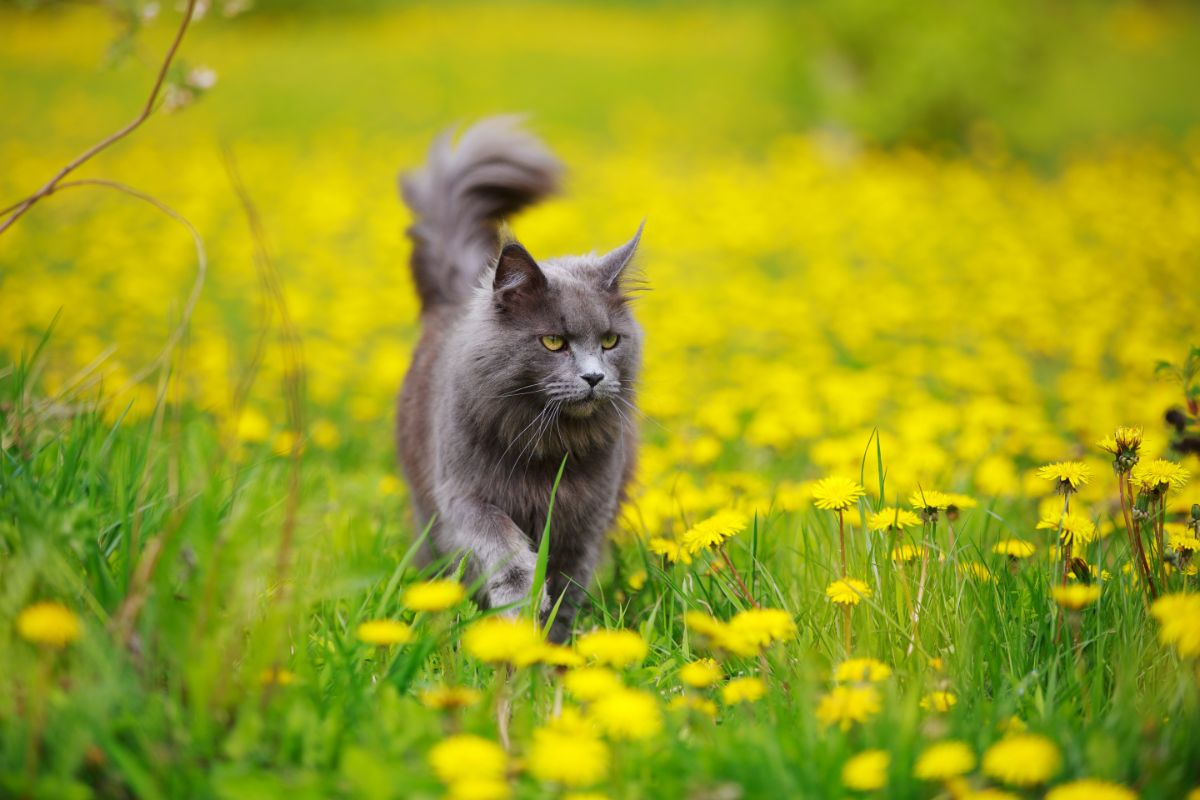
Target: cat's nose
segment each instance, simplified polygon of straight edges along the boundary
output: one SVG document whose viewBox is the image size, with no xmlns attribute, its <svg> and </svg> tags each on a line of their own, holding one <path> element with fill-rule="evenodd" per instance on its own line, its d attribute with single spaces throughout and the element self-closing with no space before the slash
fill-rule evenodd
<svg viewBox="0 0 1200 800">
<path fill-rule="evenodd" d="M 601 373 L 594 373 L 582 374 L 580 377 L 593 388 L 604 379 L 604 375 Z"/>
</svg>

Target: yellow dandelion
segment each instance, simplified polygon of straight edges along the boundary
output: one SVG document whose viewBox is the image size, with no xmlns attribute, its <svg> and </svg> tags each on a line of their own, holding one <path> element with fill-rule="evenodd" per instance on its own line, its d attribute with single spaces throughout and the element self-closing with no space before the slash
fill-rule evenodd
<svg viewBox="0 0 1200 800">
<path fill-rule="evenodd" d="M 910 494 L 909 503 L 914 508 L 929 513 L 948 508 L 951 504 L 951 496 L 940 491 L 919 489 Z"/>
<path fill-rule="evenodd" d="M 1180 489 L 1187 483 L 1190 477 L 1190 472 L 1178 464 L 1162 459 L 1156 459 L 1152 461 L 1140 463 L 1133 467 L 1131 478 L 1133 485 L 1144 491 L 1161 494 L 1171 489 Z"/>
<path fill-rule="evenodd" d="M 715 660 L 706 658 L 686 664 L 681 668 L 679 675 L 681 682 L 694 688 L 705 688 L 712 685 L 721 679 L 723 673 Z"/>
<path fill-rule="evenodd" d="M 762 698 L 766 692 L 766 684 L 758 677 L 743 677 L 730 680 L 722 689 L 722 699 L 725 704 L 732 705 L 739 703 L 753 703 Z"/>
<path fill-rule="evenodd" d="M 1101 592 L 1100 586 L 1075 583 L 1064 585 L 1055 585 L 1052 589 L 1052 597 L 1058 605 L 1066 609 L 1079 610 L 1094 603 L 1099 599 Z"/>
<path fill-rule="evenodd" d="M 473 623 L 464 633 L 462 643 L 467 652 L 478 660 L 490 663 L 505 663 L 520 667 L 536 663 L 544 652 L 544 643 L 537 628 L 529 621 L 496 616 L 490 616 Z"/>
<path fill-rule="evenodd" d="M 941 713 L 947 712 L 957 704 L 958 700 L 957 696 L 953 692 L 947 691 L 933 691 L 925 695 L 920 702 L 921 708 Z"/>
<path fill-rule="evenodd" d="M 1056 486 L 1056 490 L 1063 493 L 1068 493 L 1077 491 L 1089 482 L 1091 477 L 1091 468 L 1081 462 L 1068 461 L 1048 464 L 1041 467 L 1037 470 L 1038 477 L 1052 481 Z"/>
<path fill-rule="evenodd" d="M 412 640 L 412 630 L 410 626 L 402 622 L 391 620 L 373 620 L 361 623 L 356 630 L 356 635 L 359 640 L 365 643 L 380 646 L 387 646 L 405 644 Z"/>
<path fill-rule="evenodd" d="M 433 770 L 442 782 L 449 784 L 468 779 L 503 779 L 507 768 L 507 755 L 500 745 L 490 740 L 471 734 L 461 734 L 448 737 L 438 742 L 429 752 L 429 761 Z"/>
<path fill-rule="evenodd" d="M 571 668 L 583 665 L 585 660 L 580 654 L 566 646 L 543 642 L 535 660 L 540 663 L 552 666 Z"/>
<path fill-rule="evenodd" d="M 924 549 L 916 545 L 905 543 L 892 548 L 890 555 L 891 560 L 898 563 L 907 563 L 920 558 Z"/>
<path fill-rule="evenodd" d="M 1083 779 L 1061 784 L 1048 791 L 1044 800 L 1137 800 L 1137 794 L 1132 790 L 1120 784 L 1094 779 Z"/>
<path fill-rule="evenodd" d="M 737 510 L 727 509 L 719 512 L 695 525 L 684 534 L 681 539 L 683 547 L 692 555 L 704 550 L 721 546 L 725 540 L 745 529 L 749 521 L 747 515 Z"/>
<path fill-rule="evenodd" d="M 1036 551 L 1036 547 L 1030 542 L 1023 540 L 1010 538 L 999 541 L 992 548 L 994 553 L 1007 556 L 1013 559 L 1024 559 L 1030 557 Z"/>
<path fill-rule="evenodd" d="M 826 596 L 833 604 L 855 606 L 863 599 L 871 596 L 871 590 L 865 582 L 852 578 L 847 577 L 830 583 L 826 590 Z"/>
<path fill-rule="evenodd" d="M 869 792 L 880 790 L 887 784 L 887 774 L 890 763 L 890 755 L 886 751 L 875 749 L 863 751 L 853 756 L 845 762 L 842 772 L 842 783 L 849 789 L 858 791 Z"/>
<path fill-rule="evenodd" d="M 534 730 L 527 761 L 528 771 L 538 780 L 570 787 L 588 786 L 600 782 L 607 774 L 610 757 L 609 746 L 584 726 L 553 724 Z"/>
<path fill-rule="evenodd" d="M 1151 606 L 1151 613 L 1160 625 L 1159 638 L 1163 644 L 1173 646 L 1180 656 L 1187 658 L 1200 656 L 1200 593 L 1175 593 L 1159 597 Z"/>
<path fill-rule="evenodd" d="M 1142 443 L 1143 433 L 1140 427 L 1118 427 L 1113 435 L 1104 437 L 1098 444 L 1099 447 L 1114 456 L 1119 458 L 1128 454 L 1136 454 Z"/>
<path fill-rule="evenodd" d="M 991 581 L 995 579 L 989 568 L 984 564 L 974 561 L 969 561 L 959 564 L 958 568 L 960 572 L 968 577 L 981 581 Z"/>
<path fill-rule="evenodd" d="M 576 642 L 576 649 L 580 654 L 597 662 L 620 668 L 625 667 L 641 662 L 648 652 L 648 646 L 645 640 L 636 632 L 628 630 L 605 630 L 601 629 L 584 635 Z"/>
<path fill-rule="evenodd" d="M 29 642 L 54 648 L 62 648 L 80 637 L 81 627 L 78 616 L 65 606 L 56 602 L 40 602 L 29 606 L 20 612 L 16 620 L 16 629 L 19 636 Z"/>
<path fill-rule="evenodd" d="M 443 710 L 448 710 L 468 707 L 477 704 L 482 696 L 481 692 L 470 687 L 442 685 L 426 689 L 420 693 L 420 699 L 423 705 L 430 709 Z"/>
<path fill-rule="evenodd" d="M 864 496 L 865 490 L 858 482 L 842 477 L 834 476 L 819 480 L 812 487 L 811 493 L 815 507 L 821 509 L 843 511 L 855 505 L 860 497 Z"/>
<path fill-rule="evenodd" d="M 291 671 L 281 668 L 268 668 L 261 671 L 259 676 L 259 680 L 262 685 L 289 686 L 295 682 L 295 675 Z"/>
<path fill-rule="evenodd" d="M 835 678 L 838 682 L 847 683 L 870 682 L 879 682 L 885 680 L 892 675 L 892 670 L 887 664 L 872 658 L 853 658 L 842 662 L 836 669 Z"/>
<path fill-rule="evenodd" d="M 690 694 L 675 696 L 668 704 L 668 708 L 673 711 L 696 711 L 714 719 L 719 712 L 715 703 L 710 699 Z"/>
<path fill-rule="evenodd" d="M 645 739 L 655 735 L 661 730 L 662 724 L 661 712 L 654 696 L 644 691 L 624 687 L 600 698 L 592 704 L 589 715 L 604 732 L 614 739 L 635 740 Z"/>
<path fill-rule="evenodd" d="M 727 628 L 735 634 L 763 647 L 773 642 L 788 641 L 795 637 L 797 630 L 795 623 L 790 613 L 784 610 L 768 608 L 755 608 L 742 611 L 734 615 L 727 623 Z"/>
<path fill-rule="evenodd" d="M 415 611 L 422 611 L 433 612 L 445 610 L 458 604 L 466 597 L 466 590 L 459 582 L 447 579 L 425 581 L 409 586 L 404 592 L 402 602 L 406 607 Z"/>
<path fill-rule="evenodd" d="M 1089 517 L 1075 512 L 1069 512 L 1065 514 L 1055 514 L 1045 517 L 1038 522 L 1037 529 L 1048 530 L 1059 530 L 1061 525 L 1061 540 L 1064 545 L 1069 542 L 1073 545 L 1087 545 L 1096 539 L 1097 531 L 1095 524 Z"/>
<path fill-rule="evenodd" d="M 594 700 L 621 689 L 623 685 L 615 672 L 605 667 L 580 667 L 569 671 L 563 676 L 563 685 L 570 694 L 579 700 L 586 702 Z"/>
<path fill-rule="evenodd" d="M 907 509 L 889 507 L 873 513 L 868 518 L 868 528 L 873 531 L 880 532 L 894 532 L 901 531 L 921 525 L 921 520 L 917 515 Z"/>
<path fill-rule="evenodd" d="M 818 720 L 826 726 L 837 724 L 843 730 L 848 730 L 854 723 L 862 723 L 880 711 L 881 707 L 880 693 L 873 685 L 837 685 L 820 698 L 815 714 Z"/>
<path fill-rule="evenodd" d="M 1021 787 L 1031 787 L 1044 783 L 1058 773 L 1061 766 L 1061 755 L 1058 747 L 1051 740 L 1036 734 L 1015 734 L 1007 737 L 992 745 L 984 754 L 981 767 L 985 774 L 1012 786 Z"/>
<path fill-rule="evenodd" d="M 677 540 L 663 537 L 655 537 L 648 540 L 647 547 L 651 552 L 664 557 L 671 563 L 682 563 L 686 565 L 692 563 L 692 556 L 684 545 Z"/>
<path fill-rule="evenodd" d="M 975 754 L 967 744 L 956 740 L 947 740 L 933 745 L 925 749 L 917 759 L 914 769 L 914 776 L 921 780 L 942 781 L 969 773 L 974 769 L 976 762 Z"/>
</svg>

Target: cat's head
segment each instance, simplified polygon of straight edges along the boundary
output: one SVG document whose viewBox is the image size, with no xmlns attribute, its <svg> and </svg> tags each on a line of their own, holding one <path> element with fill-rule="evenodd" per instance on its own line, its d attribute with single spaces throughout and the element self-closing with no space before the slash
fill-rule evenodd
<svg viewBox="0 0 1200 800">
<path fill-rule="evenodd" d="M 606 254 L 553 259 L 539 264 L 525 248 L 514 241 L 504 245 L 499 253 L 490 289 L 490 333 L 496 338 L 489 350 L 502 356 L 491 365 L 496 371 L 491 382 L 513 401 L 533 408 L 550 407 L 566 419 L 585 420 L 599 414 L 619 417 L 622 404 L 632 405 L 633 386 L 641 361 L 641 333 L 630 308 L 630 293 L 635 287 L 629 268 L 641 237 L 641 228 L 629 242 Z"/>
</svg>

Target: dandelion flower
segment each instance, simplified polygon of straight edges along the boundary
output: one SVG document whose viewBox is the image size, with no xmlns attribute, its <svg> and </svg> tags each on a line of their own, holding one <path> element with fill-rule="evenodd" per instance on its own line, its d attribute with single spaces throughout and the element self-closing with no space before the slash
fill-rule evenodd
<svg viewBox="0 0 1200 800">
<path fill-rule="evenodd" d="M 490 663 L 506 663 L 520 667 L 535 663 L 542 656 L 544 643 L 536 627 L 528 621 L 495 616 L 490 616 L 473 623 L 465 632 L 462 641 L 467 652 L 478 660 Z"/>
<path fill-rule="evenodd" d="M 690 695 L 675 696 L 668 704 L 668 708 L 673 711 L 682 710 L 695 710 L 711 718 L 716 718 L 718 711 L 716 704 L 707 698 Z"/>
<path fill-rule="evenodd" d="M 719 547 L 731 536 L 745 529 L 749 521 L 747 515 L 739 511 L 727 509 L 719 512 L 695 525 L 682 536 L 683 547 L 691 554 L 696 554 L 706 549 Z"/>
<path fill-rule="evenodd" d="M 482 696 L 478 690 L 469 687 L 444 685 L 427 689 L 421 692 L 420 699 L 423 705 L 430 709 L 447 710 L 469 707 L 478 703 Z"/>
<path fill-rule="evenodd" d="M 356 630 L 356 636 L 362 642 L 373 645 L 382 646 L 405 644 L 411 641 L 412 637 L 411 627 L 405 623 L 393 620 L 374 620 L 361 623 Z"/>
<path fill-rule="evenodd" d="M 471 734 L 460 734 L 448 737 L 440 741 L 429 751 L 429 762 L 436 775 L 445 783 L 449 784 L 468 779 L 500 779 L 504 777 L 507 766 L 507 755 L 500 745 L 490 740 Z"/>
<path fill-rule="evenodd" d="M 645 739 L 655 735 L 661 730 L 662 722 L 660 710 L 654 696 L 644 691 L 623 687 L 602 697 L 591 705 L 590 716 L 606 734 L 615 739 L 638 740 Z"/>
<path fill-rule="evenodd" d="M 645 640 L 636 632 L 628 630 L 596 630 L 581 637 L 576 644 L 576 648 L 579 653 L 600 663 L 622 668 L 641 662 L 647 654 L 648 646 Z"/>
<path fill-rule="evenodd" d="M 733 705 L 739 703 L 752 703 L 757 701 L 765 695 L 766 687 L 763 681 L 756 677 L 744 677 L 731 680 L 722 689 L 722 699 L 726 705 Z"/>
<path fill-rule="evenodd" d="M 1058 773 L 1061 766 L 1061 755 L 1058 747 L 1051 740 L 1036 734 L 1018 734 L 1007 737 L 992 745 L 984 754 L 981 767 L 985 774 L 1012 786 L 1021 787 L 1031 787 L 1044 783 Z"/>
<path fill-rule="evenodd" d="M 957 697 L 953 692 L 945 691 L 934 691 L 925 695 L 920 702 L 921 708 L 938 712 L 943 713 L 947 712 L 956 705 L 958 701 Z"/>
<path fill-rule="evenodd" d="M 890 763 L 890 754 L 882 750 L 873 749 L 860 752 L 846 761 L 842 771 L 842 782 L 848 789 L 867 792 L 881 790 L 887 783 L 887 774 Z"/>
<path fill-rule="evenodd" d="M 62 648 L 79 638 L 81 627 L 77 615 L 65 606 L 55 602 L 39 602 L 25 608 L 17 617 L 16 628 L 18 635 L 29 642 L 55 648 Z"/>
<path fill-rule="evenodd" d="M 739 612 L 730 619 L 726 626 L 736 635 L 741 636 L 759 646 L 764 647 L 773 642 L 790 640 L 795 637 L 797 629 L 791 614 L 785 610 L 766 608 L 754 608 Z"/>
<path fill-rule="evenodd" d="M 457 581 L 445 579 L 427 581 L 411 585 L 405 590 L 402 601 L 405 606 L 415 611 L 422 611 L 433 612 L 445 610 L 454 606 L 461 602 L 466 596 L 465 588 Z"/>
<path fill-rule="evenodd" d="M 1097 444 L 1100 448 L 1115 456 L 1119 456 L 1130 451 L 1135 451 L 1140 448 L 1144 434 L 1140 427 L 1122 427 L 1117 428 L 1113 435 L 1105 437 Z"/>
<path fill-rule="evenodd" d="M 962 562 L 959 566 L 959 571 L 963 574 L 978 581 L 990 581 L 994 580 L 992 573 L 986 565 L 975 561 Z"/>
<path fill-rule="evenodd" d="M 819 480 L 812 486 L 812 495 L 815 506 L 820 509 L 843 511 L 856 504 L 857 500 L 865 494 L 864 488 L 857 482 L 846 478 L 834 476 Z"/>
<path fill-rule="evenodd" d="M 289 686 L 295 682 L 295 675 L 291 671 L 281 668 L 266 668 L 260 673 L 259 680 L 262 685 L 269 686 Z"/>
<path fill-rule="evenodd" d="M 663 537 L 655 537 L 648 540 L 647 547 L 651 552 L 664 557 L 671 563 L 682 563 L 686 565 L 692 563 L 692 555 L 684 545 L 677 540 Z"/>
<path fill-rule="evenodd" d="M 921 526 L 921 519 L 910 510 L 890 507 L 873 513 L 868 518 L 868 528 L 873 531 L 880 532 L 896 532 L 911 528 Z"/>
<path fill-rule="evenodd" d="M 820 698 L 815 714 L 818 720 L 827 726 L 837 724 L 843 730 L 848 730 L 854 723 L 862 723 L 880 711 L 881 701 L 879 691 L 873 685 L 837 685 Z"/>
<path fill-rule="evenodd" d="M 1090 543 L 1096 539 L 1097 531 L 1094 522 L 1086 516 L 1072 512 L 1064 514 L 1055 514 L 1044 518 L 1037 523 L 1037 529 L 1046 530 L 1057 530 L 1061 527 L 1061 540 L 1064 545 L 1068 543 L 1085 545 Z"/>
<path fill-rule="evenodd" d="M 1094 779 L 1082 779 L 1058 785 L 1045 794 L 1045 800 L 1137 800 L 1138 795 L 1132 790 L 1120 784 Z"/>
<path fill-rule="evenodd" d="M 913 561 L 921 557 L 923 549 L 916 545 L 905 543 L 892 548 L 890 555 L 891 560 L 898 563 L 905 563 Z"/>
<path fill-rule="evenodd" d="M 1187 658 L 1200 656 L 1200 594 L 1192 593 L 1175 593 L 1162 596 L 1151 605 L 1151 613 L 1160 624 L 1159 637 L 1163 644 L 1173 646 L 1181 656 Z"/>
<path fill-rule="evenodd" d="M 1005 555 L 1013 559 L 1024 559 L 1029 557 L 1036 551 L 1036 547 L 1031 543 L 1023 540 L 1010 538 L 999 541 L 993 547 L 993 552 L 997 554 Z"/>
<path fill-rule="evenodd" d="M 933 513 L 941 509 L 946 509 L 951 504 L 952 496 L 939 491 L 918 489 L 910 494 L 909 502 L 912 507 L 927 513 Z"/>
<path fill-rule="evenodd" d="M 706 658 L 686 664 L 679 672 L 680 680 L 687 685 L 696 688 L 705 688 L 719 681 L 722 676 L 722 672 L 715 660 Z"/>
<path fill-rule="evenodd" d="M 566 646 L 544 642 L 539 649 L 535 660 L 546 665 L 570 668 L 581 666 L 584 662 L 584 658 L 578 653 Z"/>
<path fill-rule="evenodd" d="M 621 689 L 623 685 L 615 672 L 605 667 L 580 667 L 569 671 L 563 677 L 563 684 L 567 691 L 577 699 L 586 702 L 594 700 Z"/>
<path fill-rule="evenodd" d="M 1131 480 L 1136 487 L 1147 492 L 1161 494 L 1171 489 L 1178 489 L 1186 485 L 1190 477 L 1190 472 L 1178 464 L 1162 459 L 1156 459 L 1152 461 L 1140 463 L 1133 468 L 1131 475 Z"/>
<path fill-rule="evenodd" d="M 1081 462 L 1068 461 L 1048 464 L 1041 467 L 1037 470 L 1038 477 L 1055 482 L 1057 492 L 1067 494 L 1077 491 L 1089 482 L 1091 477 L 1091 468 Z"/>
<path fill-rule="evenodd" d="M 892 675 L 892 670 L 887 664 L 872 658 L 853 658 L 842 662 L 836 669 L 835 677 L 838 682 L 847 683 L 869 682 L 873 683 L 885 680 Z"/>
<path fill-rule="evenodd" d="M 919 780 L 943 781 L 969 773 L 974 769 L 976 762 L 975 754 L 967 744 L 956 740 L 947 740 L 933 745 L 925 749 L 917 759 L 914 769 L 914 774 Z"/>
<path fill-rule="evenodd" d="M 1052 596 L 1056 603 L 1064 608 L 1072 610 L 1079 610 L 1096 602 L 1100 598 L 1101 590 L 1099 586 L 1076 583 L 1065 585 L 1055 585 L 1052 589 Z"/>
<path fill-rule="evenodd" d="M 826 590 L 826 595 L 834 604 L 846 606 L 853 606 L 858 604 L 863 598 L 871 596 L 871 590 L 865 582 L 852 578 L 847 577 L 830 583 Z"/>
<path fill-rule="evenodd" d="M 587 786 L 601 781 L 607 773 L 610 759 L 609 747 L 585 726 L 551 724 L 534 730 L 533 737 L 527 760 L 528 770 L 534 777 L 544 782 L 573 787 Z"/>
</svg>

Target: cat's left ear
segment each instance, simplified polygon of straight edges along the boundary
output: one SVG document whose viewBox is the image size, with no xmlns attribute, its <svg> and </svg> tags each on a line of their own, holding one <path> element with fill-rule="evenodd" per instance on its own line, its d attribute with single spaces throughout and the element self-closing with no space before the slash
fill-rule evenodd
<svg viewBox="0 0 1200 800">
<path fill-rule="evenodd" d="M 618 287 L 622 274 L 635 255 L 645 224 L 643 220 L 634 236 L 629 241 L 600 258 L 598 271 L 602 288 L 608 292 Z"/>
</svg>

